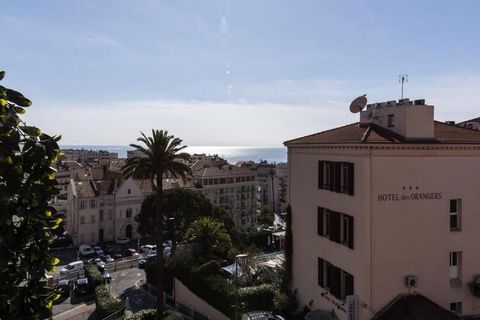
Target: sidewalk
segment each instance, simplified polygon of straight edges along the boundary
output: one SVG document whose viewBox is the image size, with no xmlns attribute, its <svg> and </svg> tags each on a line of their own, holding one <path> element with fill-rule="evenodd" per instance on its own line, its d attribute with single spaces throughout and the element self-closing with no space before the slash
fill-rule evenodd
<svg viewBox="0 0 480 320">
<path fill-rule="evenodd" d="M 92 304 L 82 304 L 72 309 L 68 310 L 53 317 L 54 320 L 64 320 L 71 319 L 78 316 L 78 319 L 88 319 L 88 317 L 92 314 L 95 309 L 95 303 L 90 303 Z M 85 314 L 84 317 L 80 317 L 80 315 L 82 315 Z"/>
</svg>

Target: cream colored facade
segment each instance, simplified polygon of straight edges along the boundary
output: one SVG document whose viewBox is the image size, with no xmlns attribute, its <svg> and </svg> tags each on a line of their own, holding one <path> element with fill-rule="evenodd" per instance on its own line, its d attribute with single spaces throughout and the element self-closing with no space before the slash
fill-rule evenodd
<svg viewBox="0 0 480 320">
<path fill-rule="evenodd" d="M 353 276 L 353 293 L 358 303 L 358 319 L 370 319 L 399 294 L 418 292 L 448 310 L 455 304 L 461 303 L 461 315 L 480 314 L 480 298 L 474 296 L 468 285 L 480 274 L 480 253 L 477 246 L 480 227 L 480 134 L 467 129 L 458 128 L 433 121 L 433 107 L 419 105 L 420 117 L 415 117 L 415 104 L 397 105 L 377 111 L 377 115 L 384 113 L 384 122 L 367 115 L 373 107 L 362 112 L 360 123 L 286 142 L 288 149 L 289 175 L 289 201 L 292 207 L 293 249 L 293 280 L 292 289 L 296 290 L 300 305 L 309 305 L 313 309 L 334 310 L 340 319 L 347 319 L 347 299 L 335 298 L 326 284 L 320 285 L 320 258 L 341 270 L 340 275 L 349 274 Z M 354 168 L 353 195 L 319 188 L 319 161 L 352 163 Z M 320 235 L 318 219 L 320 215 L 318 208 L 324 208 L 353 217 L 353 248 Z M 451 228 L 451 200 L 456 200 L 459 227 Z M 395 114 L 395 128 L 389 128 L 386 119 L 389 114 Z M 406 276 L 415 276 L 416 286 L 408 287 L 406 283 Z M 408 118 L 403 118 L 396 114 L 401 108 L 407 109 Z M 340 293 L 345 294 L 344 283 L 340 280 Z M 342 219 L 340 233 L 345 227 Z"/>
</svg>

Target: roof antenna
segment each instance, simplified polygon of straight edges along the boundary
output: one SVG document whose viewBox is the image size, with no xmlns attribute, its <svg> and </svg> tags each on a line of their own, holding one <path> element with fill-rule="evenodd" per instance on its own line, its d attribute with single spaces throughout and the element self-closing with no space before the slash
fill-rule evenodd
<svg viewBox="0 0 480 320">
<path fill-rule="evenodd" d="M 403 99 L 404 83 L 408 82 L 408 74 L 400 74 L 399 77 L 399 83 L 401 83 L 401 99 Z"/>
</svg>

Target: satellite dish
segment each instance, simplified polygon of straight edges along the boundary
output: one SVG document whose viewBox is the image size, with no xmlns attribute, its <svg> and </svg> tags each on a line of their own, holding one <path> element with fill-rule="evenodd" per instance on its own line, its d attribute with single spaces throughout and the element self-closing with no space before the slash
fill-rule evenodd
<svg viewBox="0 0 480 320">
<path fill-rule="evenodd" d="M 354 99 L 350 105 L 350 111 L 353 113 L 357 113 L 359 112 L 366 106 L 367 102 L 366 93 L 365 95 L 357 97 L 358 98 Z"/>
</svg>

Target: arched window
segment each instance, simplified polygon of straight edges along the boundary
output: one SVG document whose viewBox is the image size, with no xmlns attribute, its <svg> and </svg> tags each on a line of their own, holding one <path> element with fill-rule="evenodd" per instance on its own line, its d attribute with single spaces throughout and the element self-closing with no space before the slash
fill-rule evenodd
<svg viewBox="0 0 480 320">
<path fill-rule="evenodd" d="M 132 214 L 132 210 L 131 208 L 127 208 L 126 211 L 126 216 L 127 218 L 131 218 Z"/>
</svg>

